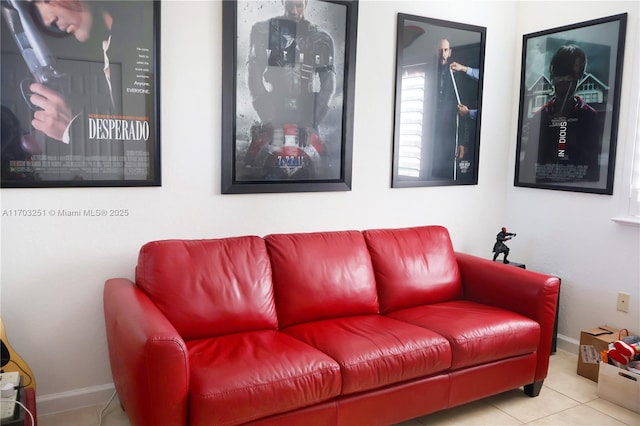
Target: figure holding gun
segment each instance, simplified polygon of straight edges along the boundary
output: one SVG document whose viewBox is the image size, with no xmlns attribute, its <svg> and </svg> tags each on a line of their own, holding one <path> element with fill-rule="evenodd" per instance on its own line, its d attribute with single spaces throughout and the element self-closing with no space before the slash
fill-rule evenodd
<svg viewBox="0 0 640 426">
<path fill-rule="evenodd" d="M 68 138 L 64 136 L 67 125 L 72 120 L 71 111 L 67 106 L 62 93 L 62 80 L 63 76 L 56 71 L 54 57 L 49 51 L 38 31 L 28 8 L 32 6 L 29 2 L 17 0 L 7 0 L 2 2 L 2 14 L 26 64 L 33 78 L 23 80 L 20 84 L 20 90 L 25 101 L 34 112 L 32 124 L 36 130 L 53 138 L 68 143 Z M 25 144 L 31 153 L 38 153 L 42 148 L 44 141 L 34 141 L 42 138 L 34 133 L 25 136 L 25 140 L 33 139 L 32 143 Z M 56 120 L 51 119 L 56 116 Z"/>
<path fill-rule="evenodd" d="M 503 261 L 504 265 L 510 263 L 507 259 L 510 250 L 508 246 L 504 243 L 516 236 L 516 233 L 508 233 L 506 227 L 502 227 L 500 232 L 496 235 L 496 241 L 493 247 L 493 261 L 495 261 L 499 255 L 499 254 L 504 253 Z"/>
</svg>

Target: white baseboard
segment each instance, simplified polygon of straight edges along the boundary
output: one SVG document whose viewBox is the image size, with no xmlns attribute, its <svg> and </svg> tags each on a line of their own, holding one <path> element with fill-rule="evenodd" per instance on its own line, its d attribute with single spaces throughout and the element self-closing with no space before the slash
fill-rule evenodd
<svg viewBox="0 0 640 426">
<path fill-rule="evenodd" d="M 558 349 L 571 353 L 575 354 L 579 354 L 579 341 L 577 340 L 561 334 L 558 334 L 556 344 Z"/>
<path fill-rule="evenodd" d="M 51 394 L 36 397 L 37 412 L 38 416 L 50 414 L 92 406 L 100 406 L 106 404 L 115 390 L 114 384 L 110 383 L 103 385 L 78 389 L 70 391 Z"/>
</svg>

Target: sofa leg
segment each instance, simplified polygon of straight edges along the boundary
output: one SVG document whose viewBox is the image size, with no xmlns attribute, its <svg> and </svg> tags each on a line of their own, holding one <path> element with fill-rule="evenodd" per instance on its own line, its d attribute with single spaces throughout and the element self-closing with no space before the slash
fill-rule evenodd
<svg viewBox="0 0 640 426">
<path fill-rule="evenodd" d="M 545 380 L 541 380 L 524 386 L 524 393 L 529 396 L 532 397 L 537 397 L 539 394 L 542 388 L 543 382 Z"/>
</svg>

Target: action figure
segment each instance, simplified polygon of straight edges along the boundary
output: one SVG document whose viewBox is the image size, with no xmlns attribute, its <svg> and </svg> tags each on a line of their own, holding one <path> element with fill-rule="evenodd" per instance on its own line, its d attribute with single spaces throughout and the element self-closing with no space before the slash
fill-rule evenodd
<svg viewBox="0 0 640 426">
<path fill-rule="evenodd" d="M 516 233 L 508 233 L 506 227 L 502 227 L 500 232 L 496 235 L 496 241 L 493 247 L 493 262 L 497 259 L 498 255 L 502 253 L 504 254 L 503 263 L 508 265 L 509 261 L 507 259 L 510 250 L 508 246 L 504 242 L 509 240 L 516 236 Z"/>
</svg>

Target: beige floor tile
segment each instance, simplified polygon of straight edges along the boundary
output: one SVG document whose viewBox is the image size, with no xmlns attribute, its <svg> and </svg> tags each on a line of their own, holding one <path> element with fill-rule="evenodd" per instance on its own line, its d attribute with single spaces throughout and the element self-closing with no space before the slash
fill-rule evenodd
<svg viewBox="0 0 640 426">
<path fill-rule="evenodd" d="M 570 371 L 555 371 L 545 379 L 544 386 L 545 389 L 551 389 L 571 398 L 579 402 L 584 403 L 594 400 L 598 398 L 597 391 L 597 383 L 578 375 L 574 372 Z"/>
<path fill-rule="evenodd" d="M 421 425 L 438 426 L 453 425 L 476 426 L 483 426 L 487 425 L 498 426 L 513 426 L 522 424 L 521 422 L 505 413 L 499 409 L 489 404 L 483 400 L 481 400 L 443 411 L 431 414 L 417 419 Z"/>
<path fill-rule="evenodd" d="M 550 371 L 557 369 L 561 371 L 571 372 L 575 373 L 577 369 L 577 354 L 567 352 L 563 351 L 558 351 L 550 357 Z"/>
<path fill-rule="evenodd" d="M 98 426 L 98 413 L 101 407 L 86 407 L 80 409 L 58 413 L 42 416 L 38 416 L 38 426 Z"/>
<path fill-rule="evenodd" d="M 628 425 L 640 425 L 640 414 L 627 409 L 600 398 L 589 402 L 586 405 L 612 417 Z"/>
<path fill-rule="evenodd" d="M 587 426 L 591 425 L 596 426 L 623 425 L 625 424 L 586 405 L 582 404 L 532 422 L 526 424 L 529 426 L 550 425 L 557 426 L 571 426 L 580 425 Z"/>
<path fill-rule="evenodd" d="M 545 387 L 552 389 L 579 402 L 584 403 L 598 398 L 597 393 L 597 383 L 576 374 L 577 362 L 577 355 L 559 351 L 550 358 L 549 374 L 544 383 Z"/>
<path fill-rule="evenodd" d="M 538 397 L 530 398 L 520 389 L 513 390 L 485 399 L 490 403 L 506 413 L 524 423 L 527 423 L 576 406 L 581 403 L 549 388 L 543 388 Z"/>
<path fill-rule="evenodd" d="M 102 422 L 102 426 L 131 426 L 128 418 L 124 411 L 118 407 L 116 409 L 108 411 L 104 413 Z"/>
</svg>

